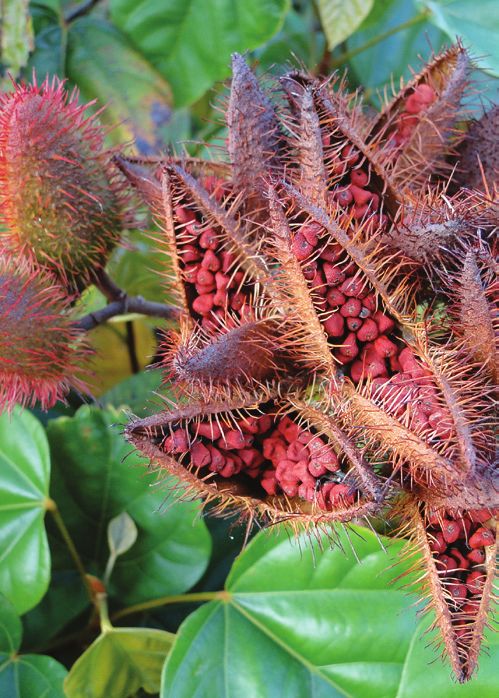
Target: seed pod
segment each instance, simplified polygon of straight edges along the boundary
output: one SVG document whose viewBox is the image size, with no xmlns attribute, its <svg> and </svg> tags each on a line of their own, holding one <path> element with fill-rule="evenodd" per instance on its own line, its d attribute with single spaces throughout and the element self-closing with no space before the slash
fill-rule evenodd
<svg viewBox="0 0 499 698">
<path fill-rule="evenodd" d="M 16 85 L 14 91 L 0 96 L 0 204 L 5 230 L 0 229 L 0 239 L 6 248 L 15 254 L 26 253 L 33 260 L 55 272 L 63 282 L 73 288 L 90 281 L 92 270 L 104 266 L 109 253 L 118 240 L 123 226 L 123 188 L 118 181 L 119 172 L 112 166 L 110 153 L 104 149 L 103 140 L 104 133 L 95 118 L 87 115 L 88 105 L 78 105 L 78 92 L 67 93 L 62 82 L 55 79 L 40 84 Z"/>
<path fill-rule="evenodd" d="M 65 396 L 72 385 L 81 390 L 85 387 L 75 374 L 85 362 L 87 352 L 84 342 L 71 317 L 69 306 L 71 300 L 48 273 L 41 271 L 33 271 L 23 259 L 16 258 L 15 262 L 3 257 L 0 261 L 0 411 L 5 408 L 11 410 L 15 403 L 32 406 L 39 400 L 43 409 L 48 409 Z"/>
</svg>

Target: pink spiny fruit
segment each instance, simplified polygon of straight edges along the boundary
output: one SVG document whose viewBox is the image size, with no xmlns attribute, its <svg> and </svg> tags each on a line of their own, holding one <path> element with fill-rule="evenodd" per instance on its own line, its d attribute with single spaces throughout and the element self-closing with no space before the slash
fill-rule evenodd
<svg viewBox="0 0 499 698">
<path fill-rule="evenodd" d="M 103 146 L 103 131 L 95 117 L 87 114 L 89 105 L 79 105 L 77 90 L 68 94 L 63 82 L 55 78 L 40 84 L 17 84 L 12 92 L 0 95 L 0 221 L 5 227 L 0 233 L 0 246 L 16 255 L 23 254 L 54 272 L 67 285 L 74 288 L 88 281 L 92 270 L 104 264 L 111 249 L 118 240 L 122 226 L 123 188 L 111 163 L 110 154 Z"/>
<path fill-rule="evenodd" d="M 33 406 L 39 400 L 43 409 L 49 408 L 66 395 L 72 385 L 80 389 L 85 387 L 80 380 L 73 377 L 77 369 L 81 368 L 88 351 L 69 311 L 70 300 L 60 286 L 55 283 L 53 277 L 44 271 L 32 269 L 26 262 L 16 258 L 15 262 L 4 255 L 0 260 L 0 412 L 4 409 L 11 410 L 16 403 Z"/>
</svg>

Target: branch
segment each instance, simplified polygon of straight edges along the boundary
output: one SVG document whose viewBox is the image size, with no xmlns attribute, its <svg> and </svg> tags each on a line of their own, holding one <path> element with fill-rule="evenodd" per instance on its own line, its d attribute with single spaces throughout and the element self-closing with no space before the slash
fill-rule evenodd
<svg viewBox="0 0 499 698">
<path fill-rule="evenodd" d="M 126 294 L 119 300 L 113 301 L 103 308 L 85 316 L 76 322 L 76 327 L 82 331 L 87 331 L 92 329 L 105 322 L 113 317 L 129 313 L 133 313 L 172 320 L 177 319 L 180 315 L 180 309 L 177 307 L 146 300 L 140 296 L 127 296 Z"/>
<path fill-rule="evenodd" d="M 70 9 L 64 18 L 65 23 L 68 24 L 80 17 L 84 16 L 90 12 L 93 8 L 101 0 L 85 0 L 84 2 L 72 9 Z"/>
</svg>

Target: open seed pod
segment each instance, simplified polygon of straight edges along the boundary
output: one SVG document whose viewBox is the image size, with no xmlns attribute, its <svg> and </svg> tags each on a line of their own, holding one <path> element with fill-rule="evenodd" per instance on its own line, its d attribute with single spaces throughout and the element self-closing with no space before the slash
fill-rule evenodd
<svg viewBox="0 0 499 698">
<path fill-rule="evenodd" d="M 251 521 L 256 517 L 267 523 L 286 521 L 309 528 L 332 521 L 348 521 L 374 512 L 379 508 L 382 496 L 380 484 L 368 467 L 360 451 L 332 420 L 319 410 L 300 401 L 290 402 L 278 399 L 259 404 L 230 404 L 190 405 L 132 422 L 126 427 L 125 437 L 152 461 L 153 465 L 166 470 L 179 478 L 179 486 L 184 488 L 187 495 L 216 501 L 219 512 L 235 509 Z"/>
<path fill-rule="evenodd" d="M 438 628 L 440 632 L 434 642 L 438 645 L 444 644 L 443 650 L 460 682 L 468 680 L 476 667 L 484 628 L 490 620 L 491 605 L 495 602 L 493 589 L 497 551 L 497 524 L 494 510 L 485 508 L 470 510 L 457 510 L 424 508 L 413 502 L 404 508 L 404 518 L 408 516 L 408 509 L 412 510 L 410 522 L 405 524 L 414 545 L 413 550 L 420 552 L 423 568 L 427 607 L 432 608 L 435 614 L 434 628 Z"/>
</svg>

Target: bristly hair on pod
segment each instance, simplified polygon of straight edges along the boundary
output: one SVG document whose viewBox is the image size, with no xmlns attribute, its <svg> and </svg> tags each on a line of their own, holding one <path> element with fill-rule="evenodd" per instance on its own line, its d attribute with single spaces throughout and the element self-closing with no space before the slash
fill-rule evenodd
<svg viewBox="0 0 499 698">
<path fill-rule="evenodd" d="M 15 404 L 33 406 L 38 400 L 43 410 L 50 408 L 59 400 L 63 400 L 71 387 L 81 390 L 85 390 L 85 385 L 75 374 L 81 375 L 89 352 L 84 338 L 75 325 L 70 310 L 71 299 L 50 273 L 32 268 L 28 261 L 3 255 L 0 259 L 0 410 L 12 410 Z"/>
<path fill-rule="evenodd" d="M 74 290 L 88 284 L 93 269 L 104 266 L 110 251 L 119 239 L 124 223 L 125 194 L 121 176 L 111 162 L 111 153 L 104 148 L 104 132 L 95 115 L 89 115 L 88 110 L 93 104 L 79 105 L 77 89 L 68 94 L 64 82 L 54 77 L 38 84 L 34 76 L 32 84 L 14 84 L 14 91 L 0 95 L 0 220 L 6 228 L 0 230 L 0 243 L 4 249 L 18 255 L 22 254 L 55 273 L 65 285 Z"/>
</svg>

